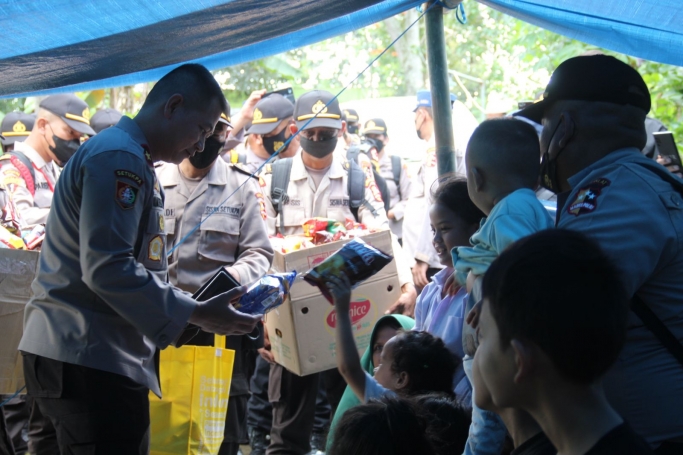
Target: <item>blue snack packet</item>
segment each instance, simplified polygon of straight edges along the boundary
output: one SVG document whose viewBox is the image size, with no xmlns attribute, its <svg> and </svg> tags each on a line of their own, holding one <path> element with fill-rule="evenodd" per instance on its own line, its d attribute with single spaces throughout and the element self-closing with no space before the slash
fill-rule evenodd
<svg viewBox="0 0 683 455">
<path fill-rule="evenodd" d="M 249 314 L 263 314 L 283 304 L 296 277 L 297 273 L 293 272 L 272 274 L 266 275 L 249 287 L 247 291 L 234 306 L 238 311 Z"/>
</svg>

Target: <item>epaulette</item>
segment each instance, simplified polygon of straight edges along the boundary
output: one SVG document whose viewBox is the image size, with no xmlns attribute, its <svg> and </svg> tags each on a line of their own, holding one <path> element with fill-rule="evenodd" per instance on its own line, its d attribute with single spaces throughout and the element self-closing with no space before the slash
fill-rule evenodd
<svg viewBox="0 0 683 455">
<path fill-rule="evenodd" d="M 239 163 L 230 163 L 228 166 L 233 169 L 241 173 L 253 178 L 257 179 L 259 178 L 255 175 L 251 175 L 253 174 L 241 164 Z"/>
<path fill-rule="evenodd" d="M 343 168 L 348 171 L 350 167 L 350 162 L 348 160 L 344 159 L 342 163 Z"/>
<path fill-rule="evenodd" d="M 264 169 L 264 173 L 267 174 L 272 174 L 272 165 L 271 163 L 267 163 Z"/>
</svg>

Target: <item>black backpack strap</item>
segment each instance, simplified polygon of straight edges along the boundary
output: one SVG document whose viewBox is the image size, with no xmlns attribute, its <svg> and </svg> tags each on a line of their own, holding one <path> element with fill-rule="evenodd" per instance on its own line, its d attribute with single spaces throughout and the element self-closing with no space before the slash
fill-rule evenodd
<svg viewBox="0 0 683 455">
<path fill-rule="evenodd" d="M 283 158 L 274 162 L 271 166 L 272 171 L 271 192 L 271 198 L 276 214 L 279 214 L 280 220 L 280 233 L 284 235 L 284 204 L 288 201 L 287 190 L 289 184 L 291 171 L 293 162 L 291 158 Z"/>
<path fill-rule="evenodd" d="M 361 205 L 363 205 L 370 210 L 374 217 L 378 215 L 377 211 L 365 198 L 365 183 L 366 175 L 362 168 L 354 161 L 348 161 L 348 177 L 347 181 L 349 197 L 349 207 L 357 222 L 360 222 L 358 215 L 358 211 Z"/>
<path fill-rule="evenodd" d="M 35 192 L 35 171 L 32 163 L 28 157 L 24 153 L 17 150 L 13 150 L 9 152 L 9 155 L 14 156 L 23 164 L 24 164 L 30 173 L 33 183 L 34 187 L 32 193 Z"/>
<path fill-rule="evenodd" d="M 645 325 L 655 336 L 660 342 L 678 361 L 683 367 L 683 345 L 650 308 L 636 293 L 631 300 L 631 309 L 642 321 Z M 678 178 L 662 167 L 653 163 L 639 162 L 638 164 L 644 167 L 660 177 L 665 181 L 671 184 L 673 188 L 683 196 L 683 181 Z"/>
</svg>

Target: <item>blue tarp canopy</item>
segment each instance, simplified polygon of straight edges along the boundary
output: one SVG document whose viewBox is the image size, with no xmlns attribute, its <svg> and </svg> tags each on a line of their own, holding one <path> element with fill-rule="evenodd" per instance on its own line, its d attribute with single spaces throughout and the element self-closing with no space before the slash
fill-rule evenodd
<svg viewBox="0 0 683 455">
<path fill-rule="evenodd" d="M 0 3 L 0 75 L 0 97 L 13 97 L 69 91 L 80 91 L 156 80 L 176 65 L 189 61 L 201 63 L 213 70 L 297 48 L 363 27 L 419 5 L 422 0 L 6 0 Z M 549 30 L 604 48 L 651 60 L 683 66 L 683 0 L 477 0 L 482 3 Z M 471 0 L 466 0 L 465 7 L 472 6 Z"/>
</svg>

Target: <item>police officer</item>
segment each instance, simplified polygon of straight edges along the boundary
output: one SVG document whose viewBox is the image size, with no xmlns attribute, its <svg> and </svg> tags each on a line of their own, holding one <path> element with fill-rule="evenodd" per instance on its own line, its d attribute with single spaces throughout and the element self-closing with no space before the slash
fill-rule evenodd
<svg viewBox="0 0 683 455">
<path fill-rule="evenodd" d="M 231 118 L 226 118 L 232 125 L 222 154 L 222 158 L 229 163 L 236 164 L 246 164 L 246 155 L 244 151 L 245 134 L 251 123 L 255 106 L 264 96 L 268 90 L 262 89 L 252 92 L 248 98 L 243 104 L 238 114 Z"/>
<path fill-rule="evenodd" d="M 683 181 L 640 153 L 646 141 L 644 119 L 652 104 L 648 89 L 638 71 L 610 55 L 571 57 L 555 70 L 546 89 L 543 100 L 525 109 L 520 113 L 545 126 L 541 136 L 542 167 L 541 181 L 545 186 L 558 194 L 558 227 L 583 231 L 598 242 L 620 270 L 627 293 L 632 300 L 626 343 L 613 368 L 602 381 L 609 402 L 631 427 L 661 453 L 683 453 L 683 419 L 683 359 L 674 357 L 675 348 L 683 349 L 683 222 Z M 667 341 L 663 336 L 667 331 L 671 335 Z"/>
<path fill-rule="evenodd" d="M 293 123 L 293 116 L 294 105 L 287 99 L 280 94 L 274 93 L 260 100 L 254 107 L 251 124 L 246 131 L 247 136 L 244 161 L 246 169 L 253 173 L 282 146 L 292 134 L 289 125 Z M 292 157 L 299 149 L 299 140 L 296 136 L 288 145 L 286 149 L 282 150 L 278 156 L 279 158 Z M 232 160 L 236 155 L 232 154 Z"/>
<path fill-rule="evenodd" d="M 364 137 L 373 141 L 378 154 L 377 159 L 381 176 L 385 179 L 390 195 L 389 210 L 387 213 L 391 230 L 399 239 L 402 239 L 402 227 L 406 204 L 410 195 L 411 189 L 411 180 L 407 168 L 407 164 L 399 157 L 388 153 L 386 147 L 389 141 L 387 126 L 384 120 L 380 118 L 376 118 L 367 121 L 364 126 L 362 132 Z"/>
<path fill-rule="evenodd" d="M 95 132 L 95 133 L 99 133 L 103 130 L 110 127 L 114 126 L 118 123 L 122 116 L 122 115 L 118 110 L 111 108 L 104 108 L 99 110 L 94 114 L 90 120 L 90 125 Z"/>
<path fill-rule="evenodd" d="M 218 157 L 226 142 L 230 125 L 224 121 L 219 121 L 212 136 L 206 139 L 204 151 L 182 161 L 179 165 L 165 164 L 156 170 L 165 193 L 164 222 L 168 244 L 176 248 L 169 259 L 169 272 L 171 284 L 191 293 L 195 292 L 222 266 L 239 282 L 247 285 L 257 280 L 267 272 L 272 262 L 273 250 L 268 237 L 264 218 L 263 201 L 257 178 L 249 178 L 249 173 L 236 165 L 230 165 Z M 235 350 L 235 356 L 224 436 L 219 455 L 237 455 L 240 443 L 246 443 L 247 436 L 245 418 L 249 390 L 247 366 L 250 362 L 249 338 L 241 336 L 226 337 L 226 348 Z M 199 229 L 189 234 L 201 222 Z"/>
<path fill-rule="evenodd" d="M 7 153 L 13 150 L 15 142 L 20 142 L 25 140 L 29 135 L 35 123 L 35 115 L 16 111 L 6 114 L 0 125 L 0 128 L 3 139 L 1 140 L 3 153 Z"/>
<path fill-rule="evenodd" d="M 416 176 L 412 180 L 411 194 L 406 205 L 406 212 L 412 218 L 419 221 L 415 223 L 409 223 L 403 226 L 403 244 L 406 254 L 413 262 L 412 267 L 414 283 L 420 289 L 427 285 L 430 277 L 443 267 L 438 259 L 431 240 L 431 230 L 429 226 L 428 211 L 430 203 L 430 192 L 438 177 L 434 129 L 434 118 L 431 93 L 427 90 L 419 90 L 417 94 L 417 104 L 414 110 L 416 132 L 419 138 L 426 142 L 426 149 L 422 157 L 422 161 Z M 455 172 L 464 175 L 464 160 L 458 158 Z M 455 96 L 451 94 L 451 106 L 455 100 Z M 456 153 L 456 157 L 462 154 Z"/>
<path fill-rule="evenodd" d="M 284 235 L 302 234 L 302 222 L 311 217 L 326 217 L 341 221 L 354 216 L 350 202 L 348 182 L 351 165 L 335 152 L 339 135 L 345 128 L 338 102 L 330 92 L 316 90 L 305 94 L 297 100 L 294 111 L 295 124 L 290 127 L 293 134 L 302 128 L 300 135 L 301 153 L 287 161 L 283 160 L 271 166 L 263 177 L 268 227 L 271 234 L 278 232 Z M 310 452 L 310 438 L 320 375 L 316 374 L 303 377 L 296 376 L 279 365 L 272 365 L 269 392 L 274 409 L 270 444 L 267 454 L 304 454 Z M 357 220 L 371 229 L 389 229 L 388 222 L 382 201 L 374 182 L 365 179 L 365 175 L 361 170 L 365 203 L 357 208 Z M 416 294 L 405 264 L 398 264 L 403 293 L 401 306 L 411 307 Z M 328 380 L 328 398 L 334 409 L 344 389 L 343 381 Z M 273 188 L 279 178 L 275 169 L 282 163 L 291 164 L 289 181 L 284 183 L 285 188 Z M 279 203 L 273 200 L 273 189 L 277 194 L 282 190 L 288 195 Z M 394 242 L 395 256 L 400 259 L 401 251 L 398 243 Z M 323 374 L 329 377 L 339 376 L 335 369 Z"/>
<path fill-rule="evenodd" d="M 360 142 L 360 118 L 356 110 L 350 108 L 342 110 L 342 120 L 346 122 L 346 130 L 343 134 L 344 141 L 347 148 L 353 145 L 358 145 Z"/>
<path fill-rule="evenodd" d="M 34 127 L 25 141 L 16 143 L 12 154 L 0 158 L 0 174 L 25 222 L 30 226 L 45 223 L 50 209 L 54 190 L 61 169 L 80 146 L 81 136 L 95 134 L 89 124 L 89 110 L 88 105 L 73 94 L 62 94 L 47 97 L 40 103 Z"/>
<path fill-rule="evenodd" d="M 109 128 L 86 142 L 66 168 L 57 186 L 31 298 L 25 309 L 24 333 L 20 343 L 27 389 L 44 415 L 55 423 L 60 452 L 147 454 L 149 449 L 149 391 L 160 394 L 154 359 L 155 349 L 166 347 L 180 336 L 189 322 L 209 332 L 230 335 L 250 333 L 260 318 L 237 312 L 228 304 L 245 290 L 241 287 L 198 304 L 186 293 L 166 283 L 167 267 L 163 192 L 154 173 L 153 161 L 177 163 L 203 150 L 205 139 L 212 134 L 221 112 L 227 112 L 227 104 L 219 86 L 209 71 L 201 65 L 189 64 L 176 68 L 156 83 L 135 119 L 123 117 L 116 127 Z"/>
</svg>

